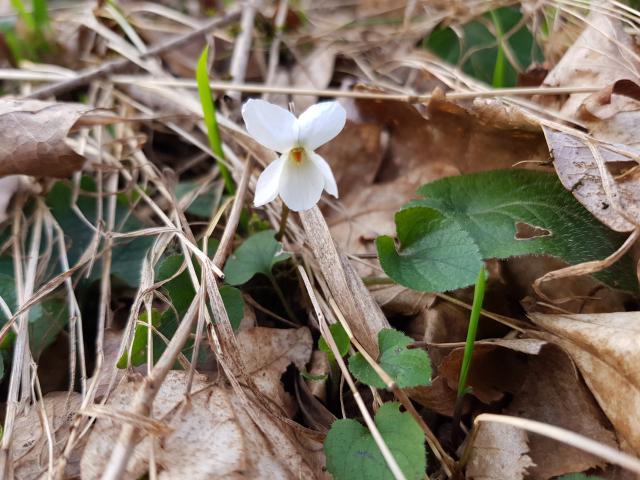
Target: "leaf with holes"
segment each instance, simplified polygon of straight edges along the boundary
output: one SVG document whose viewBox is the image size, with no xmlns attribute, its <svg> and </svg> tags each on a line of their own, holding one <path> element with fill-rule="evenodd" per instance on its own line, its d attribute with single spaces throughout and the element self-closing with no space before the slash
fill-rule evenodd
<svg viewBox="0 0 640 480">
<path fill-rule="evenodd" d="M 424 291 L 447 291 L 473 284 L 483 259 L 502 258 L 531 254 L 556 256 L 570 264 L 603 259 L 615 252 L 625 240 L 625 236 L 611 231 L 600 223 L 565 190 L 554 174 L 514 169 L 487 172 L 446 178 L 423 186 L 418 191 L 425 199 L 412 201 L 396 214 L 396 226 L 401 248 L 398 252 L 391 237 L 383 236 L 376 240 L 381 264 L 386 273 L 397 282 L 412 289 Z M 600 280 L 616 288 L 637 292 L 638 284 L 630 258 L 625 257 L 611 267 L 594 275 Z"/>
<path fill-rule="evenodd" d="M 362 480 L 374 478 L 380 480 L 395 479 L 369 431 L 356 420 L 342 419 L 334 422 L 326 438 L 324 445 L 327 468 L 335 480 Z M 397 402 L 383 404 L 375 416 L 375 423 L 381 435 L 407 480 L 417 480 L 425 477 L 426 459 L 424 437 L 421 429 L 409 413 L 401 413 Z"/>
<path fill-rule="evenodd" d="M 413 342 L 411 338 L 394 329 L 382 329 L 378 335 L 379 348 L 381 353 L 378 362 L 380 366 L 396 383 L 399 387 L 404 388 L 422 386 L 430 384 L 432 370 L 429 356 L 425 351 L 418 349 L 407 349 L 408 345 Z M 349 370 L 358 380 L 368 385 L 381 389 L 386 387 L 384 382 L 361 354 L 358 353 L 349 359 Z"/>
</svg>

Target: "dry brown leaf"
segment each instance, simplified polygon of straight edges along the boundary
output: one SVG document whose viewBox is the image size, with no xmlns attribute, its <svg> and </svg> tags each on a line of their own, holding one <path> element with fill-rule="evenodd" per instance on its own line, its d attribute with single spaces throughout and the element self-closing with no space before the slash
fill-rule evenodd
<svg viewBox="0 0 640 480">
<path fill-rule="evenodd" d="M 617 447 L 614 433 L 608 427 L 608 422 L 592 396 L 587 390 L 569 356 L 562 350 L 552 345 L 546 345 L 540 354 L 529 358 L 527 375 L 524 384 L 504 413 L 530 419 L 557 426 L 573 431 L 610 446 Z M 528 474 L 529 478 L 542 480 L 573 472 L 579 472 L 605 465 L 602 460 L 581 450 L 560 444 L 546 437 L 529 434 L 529 454 L 536 466 L 529 469 Z M 559 448 L 563 451 L 563 455 L 558 455 Z"/>
<path fill-rule="evenodd" d="M 640 360 L 640 326 L 637 312 L 619 312 L 621 313 L 564 315 L 532 314 L 528 315 L 534 323 L 550 332 L 542 334 L 545 339 L 559 345 L 568 352 L 578 367 L 589 388 L 616 431 L 621 448 L 640 455 L 640 371 L 638 367 Z"/>
<path fill-rule="evenodd" d="M 16 480 L 29 480 L 39 478 L 46 472 L 49 466 L 49 456 L 48 452 L 49 444 L 43 425 L 39 404 L 31 405 L 26 415 L 17 418 L 14 430 L 13 446 L 14 470 Z M 53 461 L 55 462 L 64 448 L 74 417 L 80 406 L 82 399 L 80 394 L 73 392 L 54 392 L 45 396 L 43 401 L 50 429 L 54 439 L 52 447 L 53 455 Z M 84 442 L 81 442 L 71 456 L 65 468 L 65 478 L 76 478 L 79 474 L 80 453 Z"/>
<path fill-rule="evenodd" d="M 477 427 L 478 431 L 471 449 L 466 470 L 466 478 L 471 480 L 476 479 L 514 480 L 523 479 L 527 469 L 535 465 L 528 455 L 529 449 L 527 445 L 527 433 L 510 425 L 482 422 Z"/>
<path fill-rule="evenodd" d="M 323 460 L 322 445 L 310 437 L 305 437 L 302 429 L 296 430 L 276 420 L 248 398 L 248 403 L 229 388 L 208 383 L 201 376 L 195 379 L 190 400 L 185 402 L 186 371 L 171 371 L 161 386 L 153 407 L 152 417 L 165 423 L 169 433 L 154 440 L 154 450 L 160 479 L 191 478 L 195 479 L 262 478 L 317 478 L 320 474 Z M 100 478 L 120 430 L 120 422 L 100 417 L 92 430 L 82 460 L 82 479 Z M 123 479 L 136 479 L 148 471 L 153 437 L 146 436 L 137 443 Z M 117 410 L 126 410 L 140 383 L 124 380 L 112 395 L 107 406 Z"/>
<path fill-rule="evenodd" d="M 549 74 L 542 85 L 551 87 L 568 86 L 574 87 L 583 86 L 607 86 L 621 79 L 631 79 L 635 81 L 639 80 L 640 65 L 634 52 L 635 48 L 632 37 L 625 32 L 622 22 L 611 16 L 595 13 L 587 17 L 585 29 Z M 576 116 L 585 100 L 590 94 L 576 93 L 561 101 L 561 105 L 556 105 L 564 115 Z M 620 100 L 626 102 L 629 98 L 621 97 Z M 552 100 L 547 98 L 547 102 Z"/>
<path fill-rule="evenodd" d="M 522 354 L 537 356 L 546 342 L 534 339 L 498 339 L 476 344 L 473 354 L 467 382 L 472 390 L 471 394 L 486 404 L 502 400 L 506 393 L 514 394 L 520 389 L 527 370 L 526 358 Z M 456 348 L 448 354 L 439 366 L 438 375 L 446 379 L 448 386 L 453 390 L 457 389 L 461 365 L 464 354 L 464 348 Z"/>
<path fill-rule="evenodd" d="M 280 378 L 290 364 L 294 364 L 298 369 L 302 370 L 310 359 L 313 347 L 313 343 L 309 329 L 305 327 L 297 329 L 279 329 L 260 327 L 240 331 L 237 337 L 241 355 L 244 360 L 247 373 L 253 378 L 258 389 L 266 396 L 284 408 L 291 417 L 295 412 L 295 405 L 289 394 L 284 391 Z"/>
<path fill-rule="evenodd" d="M 611 168 L 617 165 L 627 165 L 627 173 L 616 178 L 607 170 L 605 180 L 609 186 L 610 196 L 605 191 L 597 162 L 591 150 L 584 140 L 575 136 L 544 127 L 544 132 L 554 159 L 554 166 L 563 185 L 598 219 L 614 230 L 624 232 L 632 231 L 635 227 L 628 219 L 640 222 L 640 180 L 636 162 L 633 157 L 638 158 L 640 151 L 624 145 L 616 145 L 611 147 L 601 144 L 595 146 L 605 164 Z M 625 217 L 617 210 L 616 205 L 626 213 Z"/>
<path fill-rule="evenodd" d="M 21 174 L 39 177 L 66 177 L 82 167 L 85 159 L 68 145 L 67 138 L 72 129 L 96 123 L 103 123 L 102 119 L 87 116 L 95 107 L 74 103 L 58 103 L 29 100 L 1 100 L 0 105 L 0 176 Z"/>
<path fill-rule="evenodd" d="M 195 378 L 191 403 L 184 402 L 186 383 L 185 371 L 172 371 L 163 383 L 153 406 L 152 418 L 163 421 L 169 430 L 156 447 L 156 460 L 163 469 L 162 478 L 240 478 L 243 469 L 252 472 L 249 477 L 290 478 L 295 468 L 312 475 L 319 466 L 317 454 L 322 448 L 312 440 L 296 436 L 294 430 L 276 421 L 255 404 L 246 406 L 243 399 L 227 387 L 210 385 L 203 376 Z M 238 332 L 238 341 L 247 371 L 262 394 L 293 415 L 295 407 L 292 400 L 282 387 L 280 379 L 290 363 L 302 368 L 311 356 L 312 342 L 309 329 L 273 329 L 257 327 Z M 108 418 L 102 418 L 96 423 L 90 437 L 82 465 L 83 478 L 99 478 L 119 432 L 121 424 Z M 145 437 L 138 445 L 128 468 L 126 478 L 136 478 L 147 472 L 151 438 Z M 126 411 L 140 384 L 124 379 L 110 397 L 108 406 L 117 411 Z M 260 417 L 257 427 L 248 410 Z M 307 450 L 307 439 L 312 450 Z"/>
<path fill-rule="evenodd" d="M 409 316 L 418 314 L 423 311 L 435 301 L 436 297 L 433 293 L 415 291 L 400 285 L 390 284 L 392 285 L 385 285 L 373 286 L 369 288 L 375 299 L 387 316 L 394 315 L 398 315 Z M 423 339 L 421 335 L 418 339 Z"/>
</svg>

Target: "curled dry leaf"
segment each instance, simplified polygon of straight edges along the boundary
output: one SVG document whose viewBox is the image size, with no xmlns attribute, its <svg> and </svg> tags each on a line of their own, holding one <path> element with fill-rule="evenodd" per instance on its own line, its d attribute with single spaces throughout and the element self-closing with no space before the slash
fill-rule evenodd
<svg viewBox="0 0 640 480">
<path fill-rule="evenodd" d="M 614 230 L 624 232 L 632 231 L 636 227 L 630 221 L 640 222 L 640 181 L 637 160 L 640 150 L 619 144 L 609 146 L 594 142 L 592 148 L 596 149 L 604 166 L 605 179 L 603 179 L 596 158 L 586 139 L 544 127 L 545 136 L 554 159 L 554 165 L 561 181 L 566 188 L 573 193 L 574 197 L 602 222 Z M 620 174 L 616 179 L 610 170 Z"/>
<path fill-rule="evenodd" d="M 185 402 L 186 372 L 172 371 L 162 385 L 153 406 L 152 418 L 164 422 L 168 432 L 155 447 L 156 461 L 164 468 L 159 478 L 228 478 L 246 471 L 247 478 L 290 478 L 303 471 L 313 479 L 321 462 L 321 445 L 312 438 L 305 438 L 304 429 L 296 431 L 276 420 L 260 407 L 249 392 L 246 400 L 227 386 L 213 385 L 197 375 L 192 390 L 191 403 Z M 265 397 L 288 413 L 294 414 L 294 403 L 281 385 L 280 378 L 291 362 L 300 368 L 308 362 L 312 349 L 312 341 L 309 329 L 273 329 L 258 327 L 241 331 L 237 336 L 247 371 Z M 100 478 L 121 427 L 120 423 L 108 418 L 99 418 L 92 432 L 82 460 L 82 479 Z M 152 437 L 146 436 L 137 446 L 124 478 L 137 478 L 149 469 L 148 461 Z M 139 387 L 139 382 L 123 380 L 112 395 L 107 405 L 115 411 L 126 411 Z"/>
<path fill-rule="evenodd" d="M 43 404 L 50 430 L 53 436 L 54 442 L 50 446 L 47 438 L 40 413 L 40 406 L 36 404 L 30 406 L 26 414 L 16 419 L 13 442 L 14 472 L 16 480 L 28 480 L 42 478 L 49 466 L 49 446 L 53 449 L 54 462 L 61 455 L 70 432 L 74 417 L 80 406 L 82 399 L 80 394 L 72 392 L 53 392 L 44 397 Z M 69 459 L 65 469 L 65 478 L 77 478 L 79 474 L 80 451 L 84 442 L 82 440 Z"/>
<path fill-rule="evenodd" d="M 528 314 L 532 321 L 549 332 L 540 334 L 543 338 L 560 346 L 569 353 L 580 371 L 591 392 L 615 429 L 621 448 L 640 455 L 640 371 L 638 367 L 640 360 L 640 329 L 637 312 L 620 312 L 618 313 L 562 315 L 538 314 Z"/>
<path fill-rule="evenodd" d="M 570 430 L 615 448 L 617 444 L 614 433 L 608 428 L 608 421 L 585 386 L 569 356 L 557 346 L 547 344 L 539 354 L 528 358 L 528 369 L 523 386 L 515 395 L 505 413 L 538 421 Z M 546 437 L 529 434 L 529 455 L 536 465 L 528 470 L 529 479 L 542 480 L 573 472 L 579 472 L 598 467 L 603 467 L 604 463 L 601 459 L 576 448 L 560 444 Z M 558 449 L 562 449 L 563 455 L 558 455 Z"/>
<path fill-rule="evenodd" d="M 96 109 L 90 106 L 76 103 L 59 103 L 30 100 L 1 100 L 0 105 L 0 176 L 21 174 L 34 176 L 64 178 L 81 168 L 85 159 L 68 145 L 67 138 L 70 132 L 83 126 L 113 122 L 115 119 L 102 115 L 88 115 Z"/>
<path fill-rule="evenodd" d="M 510 425 L 482 422 L 476 427 L 478 430 L 473 443 L 470 447 L 470 452 L 466 472 L 466 478 L 470 480 L 477 479 L 498 480 L 507 479 L 514 480 L 523 479 L 528 469 L 535 465 L 528 454 L 527 433 Z"/>
<path fill-rule="evenodd" d="M 594 13 L 587 18 L 585 29 L 548 75 L 543 85 L 551 87 L 568 86 L 574 87 L 583 86 L 607 86 L 621 79 L 638 80 L 638 74 L 640 70 L 633 40 L 629 34 L 625 32 L 622 22 L 614 17 L 600 13 Z M 583 104 L 590 94 L 580 93 L 574 93 L 559 102 L 551 97 L 543 100 L 547 102 L 556 101 L 555 106 L 565 115 L 577 117 Z M 627 97 L 620 97 L 621 102 L 632 101 Z"/>
</svg>

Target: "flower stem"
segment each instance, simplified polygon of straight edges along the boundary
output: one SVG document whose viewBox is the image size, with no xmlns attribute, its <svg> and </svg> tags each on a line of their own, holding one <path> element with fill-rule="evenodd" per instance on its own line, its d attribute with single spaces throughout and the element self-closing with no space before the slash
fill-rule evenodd
<svg viewBox="0 0 640 480">
<path fill-rule="evenodd" d="M 290 211 L 286 204 L 283 203 L 280 221 L 279 228 L 279 230 L 276 236 L 276 240 L 281 241 L 284 235 L 289 214 Z"/>
<path fill-rule="evenodd" d="M 275 279 L 273 275 L 269 274 L 268 277 L 281 303 L 290 319 L 295 322 L 298 323 L 297 317 L 296 316 L 278 284 Z"/>
</svg>

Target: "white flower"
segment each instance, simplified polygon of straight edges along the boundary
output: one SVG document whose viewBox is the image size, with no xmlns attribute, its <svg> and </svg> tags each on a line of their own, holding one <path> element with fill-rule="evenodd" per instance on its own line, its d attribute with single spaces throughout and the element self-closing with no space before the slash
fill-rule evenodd
<svg viewBox="0 0 640 480">
<path fill-rule="evenodd" d="M 337 185 L 330 167 L 324 159 L 313 151 L 333 138 L 343 129 L 346 119 L 346 112 L 338 102 L 323 102 L 311 106 L 297 118 L 289 111 L 265 101 L 250 99 L 243 105 L 242 114 L 247 129 L 250 135 L 263 146 L 281 153 L 280 157 L 268 165 L 258 179 L 254 202 L 254 206 L 261 206 L 272 201 L 279 195 L 290 210 L 301 211 L 312 208 L 320 199 L 323 189 L 333 196 L 338 197 Z"/>
</svg>

